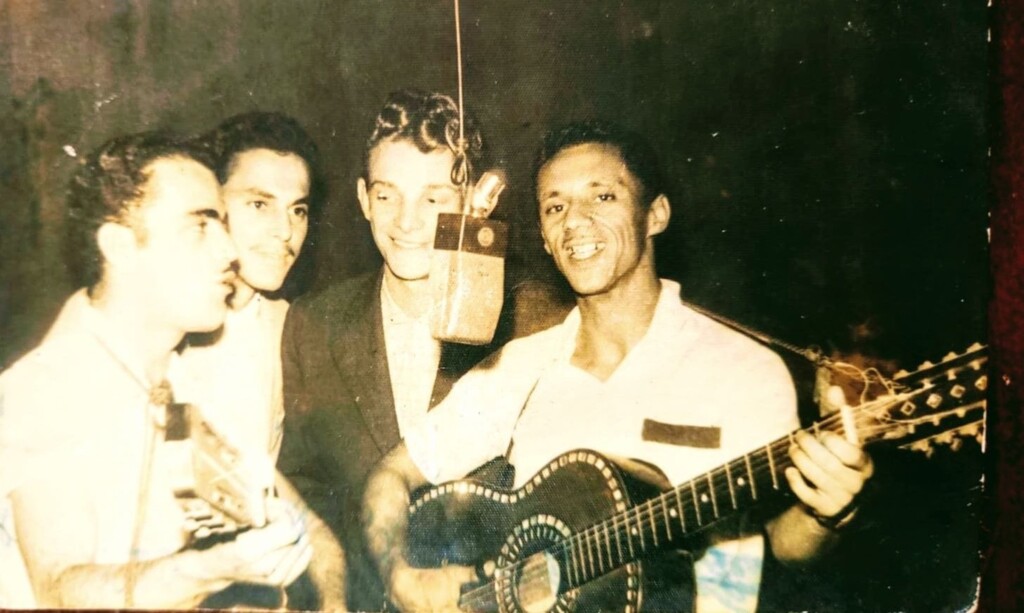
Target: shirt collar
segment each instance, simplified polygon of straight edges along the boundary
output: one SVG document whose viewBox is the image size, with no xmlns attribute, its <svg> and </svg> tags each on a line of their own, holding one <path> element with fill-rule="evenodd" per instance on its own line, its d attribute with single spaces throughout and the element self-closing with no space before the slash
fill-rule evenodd
<svg viewBox="0 0 1024 613">
<path fill-rule="evenodd" d="M 381 284 L 381 295 L 382 313 L 385 324 L 398 326 L 403 325 L 428 325 L 429 311 L 418 317 L 411 316 L 397 304 L 387 287 L 387 283 L 385 279 Z"/>
<path fill-rule="evenodd" d="M 660 279 L 660 291 L 653 315 L 647 330 L 638 343 L 631 349 L 630 353 L 651 337 L 650 330 L 662 330 L 666 326 L 671 325 L 673 315 L 680 308 L 681 288 L 680 283 L 667 279 Z M 559 336 L 561 349 L 559 353 L 559 358 L 566 361 L 570 360 L 575 350 L 576 339 L 581 323 L 580 309 L 577 305 L 568 314 L 562 325 L 562 332 Z"/>
<path fill-rule="evenodd" d="M 91 333 L 116 362 L 139 384 L 142 389 L 147 391 L 154 386 L 155 382 L 150 382 L 142 365 L 142 360 L 130 349 L 130 345 L 125 336 L 103 312 L 94 307 L 86 295 L 75 307 L 86 330 Z M 164 375 L 165 380 L 178 369 L 178 351 L 172 351 Z"/>
</svg>

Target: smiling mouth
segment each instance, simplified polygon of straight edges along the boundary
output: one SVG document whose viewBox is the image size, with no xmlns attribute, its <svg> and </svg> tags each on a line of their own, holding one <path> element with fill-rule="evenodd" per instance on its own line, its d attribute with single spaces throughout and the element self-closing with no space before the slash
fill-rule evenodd
<svg viewBox="0 0 1024 613">
<path fill-rule="evenodd" d="M 576 260 L 586 260 L 595 256 L 605 248 L 605 243 L 596 241 L 592 242 L 577 243 L 567 246 L 566 250 L 570 258 Z"/>
<path fill-rule="evenodd" d="M 392 242 L 397 246 L 403 249 L 420 249 L 427 248 L 430 243 L 412 241 L 408 241 L 395 238 L 391 238 Z"/>
</svg>

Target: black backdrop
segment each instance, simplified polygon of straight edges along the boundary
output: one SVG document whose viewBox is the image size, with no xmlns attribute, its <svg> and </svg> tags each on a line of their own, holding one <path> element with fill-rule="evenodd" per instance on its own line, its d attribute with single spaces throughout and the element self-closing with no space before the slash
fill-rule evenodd
<svg viewBox="0 0 1024 613">
<path fill-rule="evenodd" d="M 987 19 L 985 2 L 815 0 L 739 2 L 493 0 L 463 2 L 467 104 L 483 124 L 493 162 L 507 168 L 512 186 L 498 213 L 516 223 L 516 239 L 510 260 L 513 279 L 548 276 L 552 272 L 537 240 L 530 182 L 531 157 L 543 131 L 558 122 L 587 117 L 614 117 L 651 136 L 672 178 L 673 226 L 658 246 L 661 272 L 682 282 L 691 300 L 798 343 L 858 351 L 910 365 L 983 338 L 987 286 Z M 353 193 L 368 125 L 386 93 L 403 86 L 456 91 L 452 8 L 446 1 L 292 1 L 242 0 L 146 2 L 41 0 L 0 3 L 0 363 L 7 363 L 37 340 L 70 288 L 60 256 L 62 197 L 76 154 L 117 133 L 157 127 L 197 132 L 234 113 L 258 108 L 292 113 L 310 128 L 326 154 L 332 199 L 317 246 L 317 284 L 378 265 Z"/>
<path fill-rule="evenodd" d="M 611 116 L 647 134 L 660 151 L 672 181 L 673 223 L 658 245 L 660 272 L 682 282 L 689 299 L 793 342 L 864 354 L 908 366 L 983 339 L 989 287 L 987 258 L 989 10 L 985 0 L 762 0 L 758 2 L 621 0 L 463 0 L 467 103 L 484 127 L 492 163 L 506 167 L 512 185 L 498 212 L 515 225 L 509 280 L 553 277 L 536 234 L 530 180 L 532 154 L 544 130 L 561 121 Z M 252 109 L 280 110 L 298 117 L 318 140 L 327 163 L 331 200 L 315 246 L 315 284 L 320 285 L 380 265 L 353 196 L 368 125 L 387 92 L 406 86 L 456 91 L 452 7 L 443 0 L 230 0 L 108 1 L 12 0 L 0 3 L 0 365 L 9 363 L 38 340 L 71 288 L 60 256 L 64 191 L 76 156 L 118 133 L 162 127 L 191 132 L 207 129 L 228 115 Z M 823 575 L 790 574 L 763 596 L 779 602 L 853 610 L 888 609 L 962 607 L 971 596 L 976 517 L 957 499 L 928 497 L 936 472 L 911 462 L 889 471 L 890 490 L 904 494 L 880 535 L 881 549 L 853 549 Z M 875 571 L 845 587 L 860 568 Z M 910 534 L 926 515 L 931 529 Z"/>
</svg>

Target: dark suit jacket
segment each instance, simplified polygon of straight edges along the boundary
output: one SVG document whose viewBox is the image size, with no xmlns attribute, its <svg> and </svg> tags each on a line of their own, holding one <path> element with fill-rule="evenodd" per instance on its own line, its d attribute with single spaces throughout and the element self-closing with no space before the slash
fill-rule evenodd
<svg viewBox="0 0 1024 613">
<path fill-rule="evenodd" d="M 331 527 L 346 550 L 348 607 L 356 611 L 381 610 L 385 602 L 385 589 L 368 554 L 360 523 L 361 503 L 367 476 L 380 459 L 400 442 L 386 354 L 380 299 L 382 275 L 379 271 L 339 282 L 316 294 L 299 298 L 290 308 L 283 332 L 282 357 L 286 417 L 279 469 L 293 482 L 309 506 Z M 455 380 L 486 354 L 489 348 L 444 344 L 431 406 L 444 397 Z"/>
</svg>

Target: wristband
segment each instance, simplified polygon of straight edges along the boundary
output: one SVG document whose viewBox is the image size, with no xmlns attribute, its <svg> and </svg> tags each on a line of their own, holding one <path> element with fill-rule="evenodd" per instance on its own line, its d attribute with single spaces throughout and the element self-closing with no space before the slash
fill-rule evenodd
<svg viewBox="0 0 1024 613">
<path fill-rule="evenodd" d="M 857 505 L 851 504 L 833 516 L 824 516 L 811 509 L 810 510 L 812 516 L 819 525 L 830 531 L 836 532 L 842 530 L 852 522 L 855 518 L 859 507 Z"/>
</svg>

